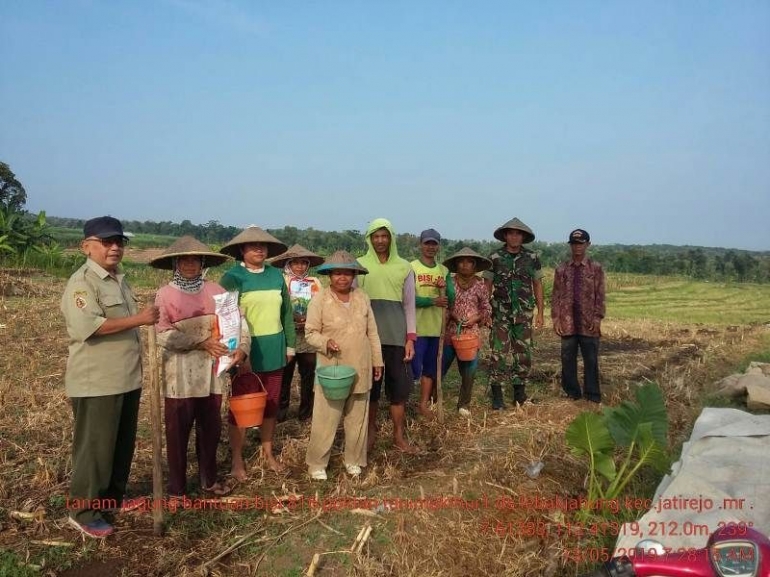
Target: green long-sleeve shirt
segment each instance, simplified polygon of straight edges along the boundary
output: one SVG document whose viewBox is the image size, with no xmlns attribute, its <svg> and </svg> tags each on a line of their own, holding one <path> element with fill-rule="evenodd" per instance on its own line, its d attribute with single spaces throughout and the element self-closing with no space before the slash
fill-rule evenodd
<svg viewBox="0 0 770 577">
<path fill-rule="evenodd" d="M 256 372 L 267 372 L 282 368 L 286 363 L 287 348 L 292 354 L 296 339 L 292 308 L 288 291 L 281 271 L 267 264 L 261 272 L 251 272 L 240 263 L 224 274 L 220 282 L 221 286 L 230 291 L 235 290 L 239 291 L 239 303 L 244 313 L 252 337 L 250 359 L 252 369 Z"/>
</svg>

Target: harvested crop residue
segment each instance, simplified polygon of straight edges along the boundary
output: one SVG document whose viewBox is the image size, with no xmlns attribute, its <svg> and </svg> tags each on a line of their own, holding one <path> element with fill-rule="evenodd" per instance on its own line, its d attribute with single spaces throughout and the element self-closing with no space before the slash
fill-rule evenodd
<svg viewBox="0 0 770 577">
<path fill-rule="evenodd" d="M 210 503 L 198 488 L 193 442 L 190 446 L 189 505 L 165 510 L 165 537 L 153 537 L 150 507 L 116 517 L 116 533 L 103 542 L 85 541 L 65 524 L 73 418 L 63 385 L 68 342 L 58 304 L 65 281 L 33 274 L 2 274 L 0 283 L 22 293 L 4 291 L 0 301 L 2 358 L 0 372 L 0 549 L 14 553 L 17 560 L 41 567 L 40 575 L 285 575 L 302 575 L 320 552 L 316 576 L 358 576 L 577 575 L 578 568 L 566 552 L 600 547 L 611 538 L 564 533 L 574 513 L 552 507 L 557 499 L 578 498 L 584 491 L 585 465 L 571 456 L 564 442 L 564 429 L 579 412 L 599 408 L 562 398 L 559 387 L 559 342 L 550 329 L 538 331 L 531 394 L 537 403 L 494 413 L 489 410 L 484 373 L 477 376 L 471 420 L 456 415 L 457 376 L 454 367 L 446 378 L 444 391 L 445 423 L 426 422 L 410 414 L 408 434 L 424 451 L 414 457 L 392 450 L 390 424 L 383 409 L 380 436 L 362 477 L 356 481 L 345 474 L 339 441 L 333 450 L 327 482 L 310 482 L 304 461 L 310 426 L 293 418 L 278 426 L 276 442 L 288 472 L 279 476 L 264 468 L 258 454 L 258 431 L 249 430 L 246 451 L 250 477 L 229 498 Z M 739 360 L 762 348 L 767 328 L 757 325 L 733 329 L 643 321 L 614 322 L 610 317 L 604 324 L 600 362 L 605 403 L 614 405 L 630 397 L 635 384 L 653 379 L 663 387 L 669 409 L 671 445 L 675 447 L 688 437 L 700 403 L 712 381 L 734 370 Z M 151 432 L 148 397 L 144 395 L 130 489 L 132 496 L 150 496 L 152 487 Z M 218 456 L 222 473 L 230 470 L 225 430 Z M 368 524 L 372 530 L 358 553 L 349 550 Z M 643 476 L 631 494 L 657 484 L 655 477 Z M 540 460 L 545 466 L 532 478 L 526 470 Z M 138 291 L 142 301 L 152 300 L 152 290 Z M 29 519 L 10 517 L 10 512 L 29 513 Z"/>
</svg>

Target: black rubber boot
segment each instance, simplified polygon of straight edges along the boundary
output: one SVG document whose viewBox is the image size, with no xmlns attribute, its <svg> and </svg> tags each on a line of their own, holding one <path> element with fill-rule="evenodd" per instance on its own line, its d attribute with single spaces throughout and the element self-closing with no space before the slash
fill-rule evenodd
<svg viewBox="0 0 770 577">
<path fill-rule="evenodd" d="M 500 410 L 504 409 L 504 405 L 502 387 L 499 385 L 491 385 L 492 402 L 492 406 L 493 410 Z"/>
<path fill-rule="evenodd" d="M 513 393 L 514 405 L 523 405 L 528 399 L 526 394 L 524 385 L 513 385 Z"/>
</svg>

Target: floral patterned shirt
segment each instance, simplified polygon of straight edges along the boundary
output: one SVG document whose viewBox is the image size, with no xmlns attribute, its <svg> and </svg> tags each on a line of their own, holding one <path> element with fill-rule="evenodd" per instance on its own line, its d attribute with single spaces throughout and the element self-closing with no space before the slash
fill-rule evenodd
<svg viewBox="0 0 770 577">
<path fill-rule="evenodd" d="M 476 315 L 480 315 L 481 319 L 478 323 L 465 327 L 463 331 L 478 335 L 480 326 L 488 326 L 491 321 L 491 307 L 489 293 L 483 280 L 478 277 L 473 277 L 473 282 L 468 286 L 464 288 L 458 283 L 456 274 L 451 275 L 455 289 L 455 296 L 454 301 L 450 308 L 450 317 L 447 323 L 445 335 L 445 340 L 456 334 L 458 323 L 454 317 L 465 318 Z"/>
</svg>

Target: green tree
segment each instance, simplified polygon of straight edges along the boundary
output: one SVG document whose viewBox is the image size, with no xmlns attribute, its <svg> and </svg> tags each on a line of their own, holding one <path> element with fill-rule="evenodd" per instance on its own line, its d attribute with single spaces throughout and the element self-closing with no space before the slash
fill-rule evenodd
<svg viewBox="0 0 770 577">
<path fill-rule="evenodd" d="M 41 211 L 38 215 L 30 215 L 23 209 L 26 202 L 26 192 L 6 162 L 0 162 L 0 258 L 6 257 L 20 257 L 24 263 L 28 255 L 37 247 L 45 246 L 52 240 L 50 235 L 45 213 Z"/>
<path fill-rule="evenodd" d="M 7 163 L 0 161 L 0 206 L 5 212 L 10 211 L 15 212 L 22 211 L 26 201 L 26 192 L 22 184 L 17 180 L 15 175 Z"/>
</svg>

